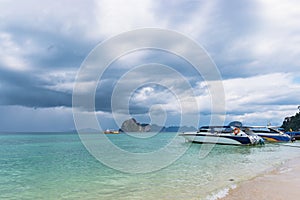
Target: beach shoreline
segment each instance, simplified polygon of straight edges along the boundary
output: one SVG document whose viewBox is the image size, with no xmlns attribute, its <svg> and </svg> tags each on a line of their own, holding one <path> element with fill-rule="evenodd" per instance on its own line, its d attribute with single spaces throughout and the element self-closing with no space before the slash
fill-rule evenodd
<svg viewBox="0 0 300 200">
<path fill-rule="evenodd" d="M 273 170 L 252 179 L 239 183 L 236 188 L 229 189 L 228 193 L 225 197 L 217 199 L 224 200 L 252 200 L 250 199 L 265 200 L 269 199 L 276 200 L 284 200 L 282 199 L 296 200 L 300 198 L 300 192 L 299 188 L 300 182 L 300 157 L 294 159 L 286 161 L 281 165 Z"/>
</svg>

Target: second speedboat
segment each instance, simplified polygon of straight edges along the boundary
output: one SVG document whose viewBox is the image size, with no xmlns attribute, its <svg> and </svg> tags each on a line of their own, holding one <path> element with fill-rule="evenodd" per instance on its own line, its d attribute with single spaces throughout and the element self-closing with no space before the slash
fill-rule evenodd
<svg viewBox="0 0 300 200">
<path fill-rule="evenodd" d="M 253 126 L 249 127 L 246 128 L 249 128 L 256 134 L 264 139 L 265 141 L 270 142 L 287 142 L 291 141 L 291 137 L 287 134 L 279 130 L 278 129 L 277 127 L 265 126 Z"/>
<path fill-rule="evenodd" d="M 254 134 L 249 130 L 241 130 L 240 128 L 231 126 L 203 126 L 196 132 L 186 132 L 181 134 L 187 141 L 197 143 L 208 143 L 217 144 L 238 145 L 251 145 L 264 144 L 264 140 L 260 137 Z"/>
</svg>

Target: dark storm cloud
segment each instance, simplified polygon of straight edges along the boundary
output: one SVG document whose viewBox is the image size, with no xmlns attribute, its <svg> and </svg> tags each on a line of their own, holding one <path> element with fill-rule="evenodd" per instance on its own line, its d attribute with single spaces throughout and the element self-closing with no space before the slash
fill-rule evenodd
<svg viewBox="0 0 300 200">
<path fill-rule="evenodd" d="M 0 105 L 18 105 L 28 107 L 37 108 L 60 107 L 72 107 L 72 91 L 60 91 L 52 88 L 59 80 L 53 78 L 49 80 L 43 79 L 32 72 L 33 73 L 23 72 L 19 72 L 0 69 Z M 114 80 L 110 79 L 103 84 L 102 83 L 100 88 L 97 90 L 95 100 L 95 109 L 98 111 L 102 111 L 111 112 L 111 94 L 113 90 L 112 85 Z"/>
<path fill-rule="evenodd" d="M 55 107 L 62 106 L 71 107 L 71 94 L 69 93 L 61 92 L 48 89 L 45 87 L 53 84 L 42 80 L 33 74 L 12 71 L 6 70 L 0 70 L 0 105 L 19 105 L 27 107 L 32 107 L 36 108 L 43 107 Z"/>
<path fill-rule="evenodd" d="M 88 53 L 93 48 L 95 44 L 88 41 L 79 39 L 77 34 L 71 35 L 58 34 L 55 29 L 51 31 L 47 31 L 30 27 L 25 26 L 21 26 L 11 25 L 12 26 L 5 27 L 3 31 L 10 34 L 12 38 L 12 40 L 22 47 L 23 54 L 25 59 L 29 61 L 32 67 L 36 67 L 41 69 L 50 68 L 52 69 L 65 67 L 70 68 L 78 68 Z"/>
</svg>

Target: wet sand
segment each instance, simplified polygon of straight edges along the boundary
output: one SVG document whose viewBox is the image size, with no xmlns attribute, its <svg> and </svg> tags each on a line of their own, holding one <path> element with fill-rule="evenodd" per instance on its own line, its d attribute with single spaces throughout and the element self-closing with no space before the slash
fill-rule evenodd
<svg viewBox="0 0 300 200">
<path fill-rule="evenodd" d="M 237 188 L 230 190 L 228 195 L 221 200 L 254 200 L 252 199 L 261 200 L 300 200 L 300 158 L 286 162 L 278 168 L 264 175 L 260 176 L 248 181 L 239 184 Z"/>
</svg>

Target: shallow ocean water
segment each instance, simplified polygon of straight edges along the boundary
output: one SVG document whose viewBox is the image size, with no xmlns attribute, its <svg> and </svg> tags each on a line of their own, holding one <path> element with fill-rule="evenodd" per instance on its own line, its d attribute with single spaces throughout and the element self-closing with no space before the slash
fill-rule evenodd
<svg viewBox="0 0 300 200">
<path fill-rule="evenodd" d="M 300 149 L 278 144 L 267 144 L 263 146 L 243 146 L 215 145 L 206 157 L 201 157 L 200 152 L 203 146 L 199 144 L 192 144 L 183 156 L 170 165 L 154 172 L 138 174 L 125 173 L 105 166 L 91 155 L 82 144 L 78 135 L 69 133 L 30 133 L 18 134 L 9 133 L 0 135 L 0 199 L 127 199 L 197 199 L 216 198 L 219 193 L 225 189 L 231 187 L 240 182 L 254 177 L 278 166 L 285 161 L 299 156 Z M 175 133 L 160 133 L 150 138 L 137 138 L 129 137 L 125 134 L 113 135 L 108 135 L 109 139 L 120 148 L 130 152 L 151 152 L 163 147 L 174 138 Z M 183 138 L 179 138 L 174 147 L 174 151 L 191 144 L 185 142 Z"/>
</svg>

